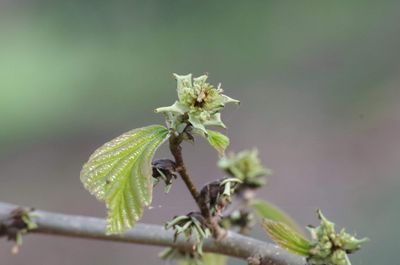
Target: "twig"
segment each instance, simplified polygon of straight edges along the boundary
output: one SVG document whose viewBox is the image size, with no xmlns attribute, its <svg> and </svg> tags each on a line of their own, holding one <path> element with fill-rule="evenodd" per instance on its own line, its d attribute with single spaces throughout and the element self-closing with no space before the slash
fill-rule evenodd
<svg viewBox="0 0 400 265">
<path fill-rule="evenodd" d="M 206 221 L 208 226 L 211 230 L 215 239 L 220 239 L 225 235 L 225 231 L 219 226 L 218 221 L 211 214 L 210 210 L 208 206 L 204 201 L 200 200 L 200 195 L 196 187 L 191 178 L 187 172 L 184 161 L 183 160 L 181 143 L 183 142 L 182 134 L 178 135 L 179 136 L 172 135 L 169 140 L 169 144 L 170 150 L 175 159 L 176 167 L 177 172 L 179 173 L 197 204 L 203 217 L 204 217 Z"/>
<path fill-rule="evenodd" d="M 136 224 L 135 228 L 122 235 L 105 235 L 106 221 L 98 218 L 54 213 L 38 210 L 34 210 L 31 215 L 33 220 L 38 227 L 29 233 L 35 233 L 94 239 L 158 246 L 166 246 L 173 247 L 184 250 L 191 250 L 193 243 L 182 238 L 173 242 L 173 231 L 167 231 L 162 227 L 157 225 L 143 224 Z M 290 254 L 276 246 L 269 243 L 240 235 L 232 232 L 228 232 L 225 238 L 218 241 L 211 239 L 205 241 L 204 246 L 204 251 L 218 253 L 234 257 L 245 259 L 252 257 L 260 257 L 261 265 L 304 265 L 305 261 L 300 257 Z M 6 225 L 11 217 L 12 211 L 21 207 L 16 205 L 0 202 L 0 227 Z"/>
<path fill-rule="evenodd" d="M 182 137 L 180 134 L 179 136 L 171 135 L 170 139 L 169 140 L 169 144 L 170 150 L 175 159 L 176 167 L 177 172 L 178 172 L 184 181 L 192 196 L 197 203 L 198 201 L 199 193 L 186 170 L 186 168 L 183 160 L 181 142 L 182 144 Z"/>
</svg>

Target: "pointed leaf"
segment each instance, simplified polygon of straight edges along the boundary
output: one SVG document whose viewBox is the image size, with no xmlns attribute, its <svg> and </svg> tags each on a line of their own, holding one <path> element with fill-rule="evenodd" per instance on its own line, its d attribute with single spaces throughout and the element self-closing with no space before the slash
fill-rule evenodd
<svg viewBox="0 0 400 265">
<path fill-rule="evenodd" d="M 205 127 L 198 117 L 194 116 L 189 114 L 189 121 L 193 127 L 194 128 L 199 130 L 205 134 L 207 133 L 207 131 Z"/>
<path fill-rule="evenodd" d="M 284 223 L 296 231 L 300 234 L 303 234 L 303 231 L 293 218 L 273 204 L 267 201 L 261 200 L 255 200 L 251 205 L 255 210 L 258 215 L 262 218 L 265 218 L 274 221 L 276 221 Z"/>
<path fill-rule="evenodd" d="M 142 216 L 143 208 L 151 203 L 152 197 L 152 174 L 151 161 L 156 149 L 167 139 L 169 131 L 165 127 L 158 125 L 149 126 L 132 130 L 114 139 L 97 149 L 90 157 L 87 163 L 83 166 L 80 177 L 86 189 L 100 200 L 105 201 L 108 211 L 107 233 L 120 233 L 132 227 L 138 219 Z"/>
<path fill-rule="evenodd" d="M 229 138 L 226 136 L 216 131 L 211 130 L 207 130 L 207 139 L 211 146 L 212 146 L 218 151 L 220 156 L 224 156 L 225 152 L 225 150 L 228 146 L 230 142 Z"/>
<path fill-rule="evenodd" d="M 179 75 L 175 73 L 174 72 L 174 76 L 177 81 L 177 88 L 178 90 L 186 87 L 192 87 L 192 74 L 183 75 Z"/>
<path fill-rule="evenodd" d="M 224 104 L 229 103 L 241 104 L 240 103 L 240 101 L 229 97 L 225 95 L 222 95 L 223 100 Z"/>
<path fill-rule="evenodd" d="M 263 220 L 263 226 L 266 231 L 273 241 L 283 248 L 293 253 L 304 256 L 309 256 L 309 252 L 312 247 L 310 242 L 300 234 L 285 224 L 281 222 L 274 221 L 266 219 Z"/>
<path fill-rule="evenodd" d="M 166 113 L 170 112 L 174 113 L 183 114 L 189 110 L 189 109 L 178 101 L 176 101 L 173 105 L 166 107 L 160 107 L 156 109 L 155 110 L 156 113 Z"/>
<path fill-rule="evenodd" d="M 200 86 L 200 87 L 205 84 L 207 79 L 208 79 L 208 76 L 207 75 L 203 75 L 195 78 L 193 78 L 193 85 L 196 86 Z"/>
<path fill-rule="evenodd" d="M 226 128 L 226 126 L 221 119 L 221 113 L 216 113 L 213 115 L 211 115 L 210 119 L 204 122 L 204 125 L 209 126 L 218 126 L 222 128 Z"/>
</svg>

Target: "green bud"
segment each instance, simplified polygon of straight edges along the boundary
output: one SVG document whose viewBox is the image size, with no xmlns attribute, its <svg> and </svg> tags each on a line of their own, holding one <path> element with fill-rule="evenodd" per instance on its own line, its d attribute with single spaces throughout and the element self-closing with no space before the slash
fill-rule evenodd
<svg viewBox="0 0 400 265">
<path fill-rule="evenodd" d="M 308 260 L 310 264 L 318 265 L 322 264 L 337 265 L 351 265 L 351 264 L 346 253 L 351 253 L 359 249 L 363 243 L 369 240 L 367 238 L 361 239 L 357 239 L 353 236 L 347 233 L 342 229 L 339 234 L 335 230 L 335 224 L 327 219 L 318 209 L 317 214 L 321 224 L 317 227 L 308 227 L 312 238 L 312 247 L 309 253 Z"/>
<path fill-rule="evenodd" d="M 267 220 L 263 223 L 266 230 L 272 239 L 279 245 L 288 250 L 297 254 L 305 256 L 309 264 L 314 265 L 351 265 L 348 256 L 348 254 L 352 253 L 360 248 L 362 243 L 363 243 L 369 240 L 367 238 L 361 239 L 357 239 L 353 236 L 347 233 L 342 229 L 339 234 L 335 232 L 335 224 L 327 219 L 318 209 L 317 214 L 321 224 L 317 227 L 308 226 L 307 228 L 311 235 L 312 240 L 310 241 L 302 238 L 287 226 L 280 222 L 275 222 Z"/>
<path fill-rule="evenodd" d="M 167 118 L 167 123 L 170 128 L 176 129 L 176 126 L 181 123 L 185 123 L 189 122 L 194 128 L 207 135 L 206 126 L 217 126 L 226 128 L 221 119 L 220 112 L 227 103 L 240 103 L 238 101 L 222 94 L 223 91 L 220 87 L 220 85 L 216 88 L 212 85 L 206 82 L 208 77 L 207 75 L 203 75 L 192 79 L 192 74 L 184 75 L 180 75 L 174 74 L 177 81 L 177 88 L 178 100 L 173 105 L 156 109 L 156 112 L 161 113 L 165 113 Z M 175 115 L 171 115 L 172 112 Z"/>
<path fill-rule="evenodd" d="M 335 224 L 327 219 L 325 217 L 319 209 L 317 211 L 317 215 L 321 222 L 320 226 L 317 229 L 317 235 L 321 236 L 332 237 L 333 234 L 334 236 L 335 230 Z"/>
<path fill-rule="evenodd" d="M 226 172 L 226 173 L 239 179 L 243 182 L 243 186 L 244 185 L 255 188 L 259 187 L 265 184 L 266 182 L 265 176 L 271 174 L 271 171 L 263 166 L 258 156 L 258 151 L 255 149 L 251 150 L 245 150 L 240 152 L 236 154 L 232 153 L 227 156 L 220 159 L 218 166 Z"/>
</svg>

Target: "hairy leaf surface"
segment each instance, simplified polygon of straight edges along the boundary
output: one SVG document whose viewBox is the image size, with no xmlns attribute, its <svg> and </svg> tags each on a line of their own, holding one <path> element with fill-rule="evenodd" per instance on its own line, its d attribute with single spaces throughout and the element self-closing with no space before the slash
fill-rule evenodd
<svg viewBox="0 0 400 265">
<path fill-rule="evenodd" d="M 165 127 L 158 125 L 154 125 L 132 130 L 123 134 L 100 147 L 91 155 L 88 161 L 83 167 L 80 176 L 82 182 L 87 190 L 98 199 L 105 202 L 108 209 L 107 230 L 108 234 L 120 233 L 134 226 L 135 222 L 142 216 L 143 208 L 151 203 L 152 197 L 152 178 L 151 161 L 156 150 L 168 137 L 169 132 Z"/>
</svg>

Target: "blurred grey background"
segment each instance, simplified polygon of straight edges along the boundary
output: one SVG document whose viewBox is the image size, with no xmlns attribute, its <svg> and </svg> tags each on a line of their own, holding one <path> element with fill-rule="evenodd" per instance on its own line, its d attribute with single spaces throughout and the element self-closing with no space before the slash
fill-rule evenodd
<svg viewBox="0 0 400 265">
<path fill-rule="evenodd" d="M 353 264 L 398 264 L 400 203 L 400 103 L 400 1 L 105 1 L 50 1 L 42 0 L 22 1 L 2 0 L 0 4 L 0 200 L 60 212 L 105 217 L 105 206 L 84 190 L 79 180 L 79 170 L 91 152 L 101 144 L 132 128 L 163 122 L 163 117 L 152 112 L 156 107 L 170 105 L 176 98 L 173 72 L 183 74 L 191 72 L 197 75 L 208 72 L 212 83 L 222 82 L 226 94 L 243 102 L 239 107 L 228 106 L 223 115 L 233 152 L 257 146 L 265 164 L 274 171 L 268 186 L 259 192 L 259 196 L 274 202 L 293 215 L 301 225 L 316 224 L 315 209 L 320 207 L 328 217 L 353 232 L 372 239 L 363 250 L 351 257 Z M 45 236 L 31 235 L 26 237 L 20 253 L 14 257 L 10 252 L 12 244 L 0 240 L 0 264 L 13 265 L 88 264 L 163 264 L 156 256 L 160 248 L 144 246 Z M 145 212 L 144 222 L 161 224 L 176 214 L 186 213 L 196 206 L 179 180 L 166 196 L 158 186 L 153 203 L 154 208 Z M 200 185 L 222 175 L 215 166 L 217 155 L 201 138 L 194 145 L 186 144 L 184 150 L 187 162 L 197 184 Z M 169 156 L 165 147 L 158 152 L 157 157 Z M 232 264 L 245 264 L 232 259 Z"/>
</svg>

